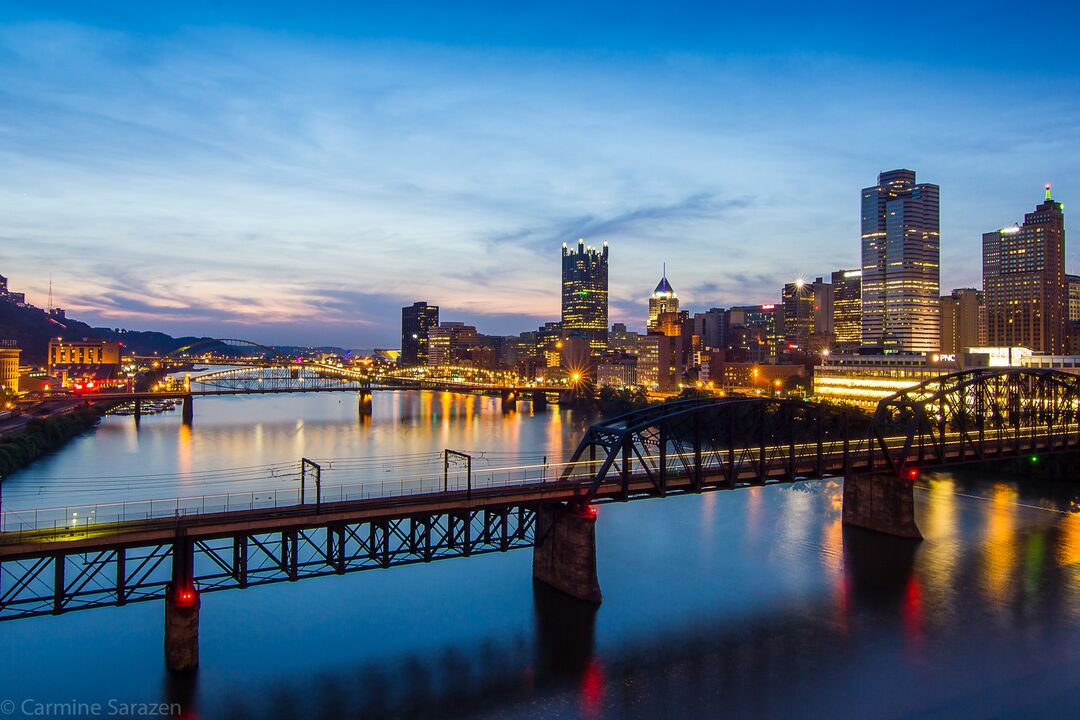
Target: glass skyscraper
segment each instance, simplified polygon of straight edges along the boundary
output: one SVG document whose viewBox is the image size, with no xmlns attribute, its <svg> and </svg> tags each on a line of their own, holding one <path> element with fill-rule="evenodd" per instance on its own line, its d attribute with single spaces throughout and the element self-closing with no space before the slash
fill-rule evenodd
<svg viewBox="0 0 1080 720">
<path fill-rule="evenodd" d="M 939 186 L 916 182 L 916 174 L 913 170 L 900 169 L 881 173 L 877 185 L 862 190 L 861 236 L 862 248 L 862 344 L 882 347 L 886 352 L 929 353 L 937 351 L 940 338 L 939 302 L 940 270 L 940 241 Z"/>
<path fill-rule="evenodd" d="M 608 327 L 608 263 L 609 251 L 606 241 L 601 250 L 585 245 L 584 240 L 579 238 L 576 250 L 569 250 L 564 242 L 562 250 L 562 330 L 567 338 L 582 338 L 587 339 L 591 350 L 594 354 L 602 353 L 606 348 Z"/>
</svg>

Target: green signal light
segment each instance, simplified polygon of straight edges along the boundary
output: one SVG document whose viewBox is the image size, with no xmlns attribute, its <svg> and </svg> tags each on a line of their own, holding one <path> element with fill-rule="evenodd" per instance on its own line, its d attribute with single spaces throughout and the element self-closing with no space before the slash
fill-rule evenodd
<svg viewBox="0 0 1080 720">
<path fill-rule="evenodd" d="M 1030 458 L 1031 463 L 1033 463 L 1033 464 L 1038 462 L 1038 456 L 1033 454 Z"/>
</svg>

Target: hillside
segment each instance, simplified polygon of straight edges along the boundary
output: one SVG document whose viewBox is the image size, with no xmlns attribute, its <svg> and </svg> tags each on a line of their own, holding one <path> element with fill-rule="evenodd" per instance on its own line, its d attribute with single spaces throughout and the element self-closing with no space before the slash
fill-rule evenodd
<svg viewBox="0 0 1080 720">
<path fill-rule="evenodd" d="M 70 340 L 95 339 L 119 341 L 138 354 L 167 353 L 178 347 L 193 342 L 196 337 L 174 338 L 164 333 L 104 328 L 94 328 L 82 322 L 69 318 L 62 321 L 64 328 L 54 323 L 44 310 L 32 306 L 20 307 L 12 303 L 0 302 L 0 339 L 14 339 L 23 352 L 22 361 L 28 364 L 45 364 L 49 339 L 58 336 Z"/>
</svg>

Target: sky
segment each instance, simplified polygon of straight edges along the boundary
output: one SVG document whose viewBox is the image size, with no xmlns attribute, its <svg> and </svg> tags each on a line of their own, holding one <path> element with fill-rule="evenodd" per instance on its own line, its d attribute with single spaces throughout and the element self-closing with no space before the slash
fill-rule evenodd
<svg viewBox="0 0 1080 720">
<path fill-rule="evenodd" d="M 859 191 L 885 170 L 906 166 L 941 187 L 941 290 L 981 285 L 980 233 L 1017 222 L 1040 201 L 1047 181 L 1069 210 L 1080 180 L 1080 85 L 1070 32 L 1080 15 L 1070 4 L 1035 9 L 996 0 L 891 6 L 862 2 L 741 3 L 637 2 L 282 3 L 222 1 L 203 3 L 0 3 L 0 272 L 35 305 L 46 306 L 51 276 L 55 304 L 90 324 L 291 344 L 394 347 L 400 342 L 400 306 L 421 300 L 440 305 L 442 319 L 466 321 L 491 334 L 515 334 L 559 317 L 560 245 L 610 243 L 610 320 L 640 328 L 663 262 L 686 310 L 777 300 L 783 283 L 859 265 Z M 1066 268 L 1080 272 L 1080 255 L 1069 245 Z"/>
</svg>

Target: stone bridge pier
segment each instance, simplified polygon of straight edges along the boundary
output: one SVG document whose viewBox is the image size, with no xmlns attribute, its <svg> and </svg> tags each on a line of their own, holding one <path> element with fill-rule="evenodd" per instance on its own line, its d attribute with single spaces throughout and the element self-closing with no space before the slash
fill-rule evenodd
<svg viewBox="0 0 1080 720">
<path fill-rule="evenodd" d="M 501 392 L 501 402 L 502 412 L 505 413 L 513 412 L 517 409 L 518 393 L 517 389 L 503 389 Z"/>
<path fill-rule="evenodd" d="M 193 575 L 194 546 L 192 542 L 184 537 L 174 542 L 172 564 L 172 578 L 166 592 L 165 603 L 165 624 L 164 645 L 166 668 L 174 672 L 185 672 L 193 670 L 198 666 L 199 654 L 199 612 L 201 603 L 199 593 L 194 584 Z"/>
<path fill-rule="evenodd" d="M 578 599 L 589 603 L 600 604 L 602 597 L 596 570 L 596 544 L 595 540 L 596 508 L 592 506 L 580 508 L 561 503 L 542 505 L 537 512 L 533 566 L 533 578 Z"/>
<path fill-rule="evenodd" d="M 890 473 L 875 473 L 853 474 L 844 478 L 842 518 L 845 524 L 851 525 L 899 537 L 923 539 L 914 519 L 913 485 L 918 472 L 914 470 L 903 476 Z"/>
</svg>

